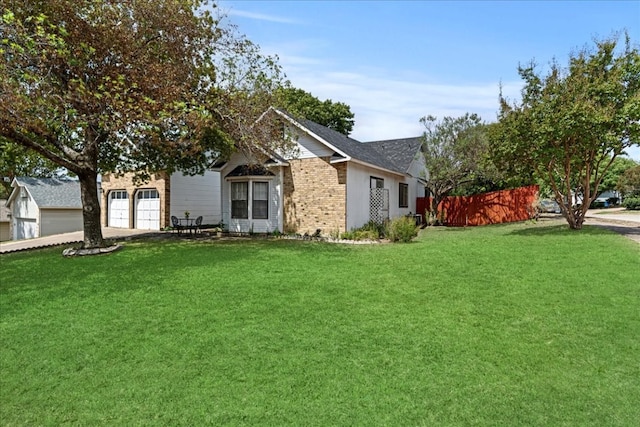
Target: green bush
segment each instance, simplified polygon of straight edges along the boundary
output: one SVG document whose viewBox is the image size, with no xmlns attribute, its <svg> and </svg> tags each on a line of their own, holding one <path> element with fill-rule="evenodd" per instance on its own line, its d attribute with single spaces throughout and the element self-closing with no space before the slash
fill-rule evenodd
<svg viewBox="0 0 640 427">
<path fill-rule="evenodd" d="M 374 233 L 377 235 L 376 239 L 384 236 L 386 231 L 385 229 L 386 227 L 384 223 L 377 223 L 373 221 L 368 221 L 365 225 L 358 229 L 358 231 L 362 231 Z"/>
<path fill-rule="evenodd" d="M 401 242 L 409 242 L 418 235 L 418 228 L 413 217 L 402 216 L 393 219 L 387 224 L 386 235 L 388 239 L 394 242 L 400 241 Z"/>
<path fill-rule="evenodd" d="M 626 208 L 630 210 L 640 210 L 640 197 L 626 197 L 622 205 Z"/>
<path fill-rule="evenodd" d="M 377 240 L 384 236 L 385 228 L 384 224 L 378 224 L 372 221 L 370 221 L 359 228 L 348 231 L 342 233 L 340 237 L 345 240 L 354 240 L 358 241 L 365 240 Z"/>
<path fill-rule="evenodd" d="M 378 240 L 380 237 L 379 233 L 375 230 L 368 230 L 361 228 L 342 233 L 341 238 L 345 240 L 353 240 L 357 241 L 368 240 Z"/>
</svg>

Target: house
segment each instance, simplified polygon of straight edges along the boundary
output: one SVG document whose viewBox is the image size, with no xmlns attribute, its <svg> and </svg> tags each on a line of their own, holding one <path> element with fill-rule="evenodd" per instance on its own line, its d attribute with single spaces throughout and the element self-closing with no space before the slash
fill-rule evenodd
<svg viewBox="0 0 640 427">
<path fill-rule="evenodd" d="M 424 197 L 424 182 L 427 172 L 421 152 L 423 139 L 419 137 L 363 143 L 311 121 L 295 119 L 286 113 L 272 108 L 270 112 L 280 115 L 286 128 L 285 135 L 292 135 L 295 147 L 291 155 L 273 154 L 265 161 L 261 162 L 237 152 L 227 162 L 215 165 L 221 176 L 222 220 L 230 232 L 270 232 L 277 231 L 313 234 L 319 229 L 324 235 L 358 228 L 370 221 L 381 222 L 386 219 L 416 213 L 416 197 Z"/>
<path fill-rule="evenodd" d="M 56 234 L 83 230 L 82 202 L 79 181 L 55 178 L 39 178 L 17 177 L 12 182 L 13 191 L 7 200 L 6 205 L 9 209 L 11 217 L 12 239 L 16 240 L 40 237 Z"/>
<path fill-rule="evenodd" d="M 11 234 L 10 219 L 11 217 L 9 208 L 6 205 L 7 199 L 0 199 L 0 241 L 4 241 L 11 240 Z"/>
<path fill-rule="evenodd" d="M 203 175 L 190 176 L 179 173 L 170 174 L 162 173 L 153 174 L 148 183 L 136 183 L 133 178 L 133 174 L 129 173 L 118 176 L 114 174 L 107 174 L 102 176 L 102 200 L 101 225 L 110 227 L 139 229 L 158 230 L 171 225 L 171 215 L 181 218 L 185 217 L 185 212 L 189 212 L 190 218 L 196 218 L 203 215 L 203 224 L 218 224 L 221 218 L 220 195 L 220 180 L 218 172 L 208 171 Z"/>
</svg>

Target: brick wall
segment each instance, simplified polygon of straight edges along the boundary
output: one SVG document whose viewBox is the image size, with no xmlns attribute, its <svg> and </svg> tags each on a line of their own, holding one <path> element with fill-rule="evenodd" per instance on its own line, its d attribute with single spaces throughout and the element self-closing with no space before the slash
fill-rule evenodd
<svg viewBox="0 0 640 427">
<path fill-rule="evenodd" d="M 329 164 L 330 157 L 290 160 L 289 166 L 284 169 L 283 195 L 284 207 L 284 232 L 313 233 L 320 228 L 323 235 L 327 235 L 336 230 L 342 232 L 346 231 L 346 163 Z"/>
<path fill-rule="evenodd" d="M 135 194 L 137 189 L 156 189 L 160 197 L 160 228 L 170 226 L 170 180 L 168 175 L 164 173 L 160 173 L 152 174 L 150 181 L 148 183 L 134 184 L 132 173 L 128 173 L 121 176 L 117 176 L 110 174 L 102 176 L 102 193 L 101 226 L 107 226 L 108 220 L 108 201 L 109 191 L 114 190 L 126 190 L 129 196 L 129 228 L 135 228 Z"/>
</svg>

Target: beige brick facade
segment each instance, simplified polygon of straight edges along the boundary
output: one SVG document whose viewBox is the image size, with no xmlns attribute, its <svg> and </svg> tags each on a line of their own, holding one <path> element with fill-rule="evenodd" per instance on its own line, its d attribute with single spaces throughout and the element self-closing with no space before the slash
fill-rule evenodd
<svg viewBox="0 0 640 427">
<path fill-rule="evenodd" d="M 128 173 L 121 176 L 117 176 L 110 174 L 102 176 L 102 197 L 101 222 L 102 226 L 108 226 L 108 210 L 109 192 L 113 190 L 123 190 L 127 191 L 129 198 L 129 228 L 135 228 L 135 198 L 137 190 L 146 189 L 156 189 L 160 197 L 160 228 L 170 226 L 170 177 L 164 173 L 160 173 L 152 174 L 150 181 L 147 183 L 134 184 L 133 173 Z"/>
<path fill-rule="evenodd" d="M 284 168 L 283 196 L 284 208 L 284 232 L 307 233 L 311 234 L 320 228 L 324 236 L 334 231 L 346 232 L 346 163 L 330 164 L 330 157 L 302 159 L 288 161 L 290 166 Z"/>
</svg>

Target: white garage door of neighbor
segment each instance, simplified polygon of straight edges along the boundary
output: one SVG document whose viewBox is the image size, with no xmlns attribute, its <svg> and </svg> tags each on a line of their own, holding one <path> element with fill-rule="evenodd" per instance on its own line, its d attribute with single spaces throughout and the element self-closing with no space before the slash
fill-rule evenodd
<svg viewBox="0 0 640 427">
<path fill-rule="evenodd" d="M 158 190 L 139 190 L 136 194 L 136 228 L 139 229 L 160 230 L 160 200 Z"/>
<path fill-rule="evenodd" d="M 109 219 L 108 223 L 109 227 L 124 228 L 129 228 L 129 204 L 128 193 L 123 190 L 110 191 L 109 202 Z"/>
<path fill-rule="evenodd" d="M 16 218 L 16 240 L 29 239 L 37 237 L 37 225 L 35 219 L 28 219 Z"/>
</svg>

